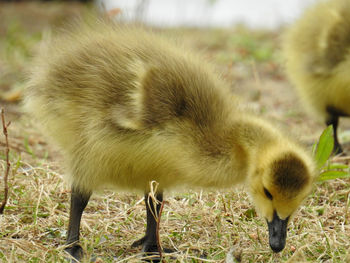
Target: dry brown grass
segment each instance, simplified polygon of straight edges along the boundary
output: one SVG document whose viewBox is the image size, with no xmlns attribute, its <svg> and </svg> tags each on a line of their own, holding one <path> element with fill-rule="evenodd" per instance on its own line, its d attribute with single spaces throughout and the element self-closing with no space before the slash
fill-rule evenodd
<svg viewBox="0 0 350 263">
<path fill-rule="evenodd" d="M 28 55 L 38 42 L 41 31 L 49 25 L 56 24 L 67 10 L 67 6 L 54 4 L 46 6 L 45 10 L 37 4 L 30 3 L 26 6 L 20 5 L 0 6 L 0 90 L 1 104 L 6 108 L 8 120 L 12 121 L 9 131 L 12 168 L 9 178 L 10 196 L 4 215 L 0 216 L 0 262 L 63 262 L 63 251 L 68 221 L 69 201 L 69 188 L 62 180 L 63 169 L 60 155 L 38 131 L 30 117 L 20 112 L 19 105 L 2 95 L 21 89 L 23 73 L 28 61 Z M 160 232 L 163 246 L 173 248 L 181 252 L 176 259 L 165 258 L 165 262 L 225 262 L 231 254 L 245 262 L 350 262 L 350 179 L 337 180 L 316 184 L 314 192 L 296 214 L 289 227 L 287 246 L 281 254 L 273 254 L 269 248 L 266 223 L 257 216 L 243 188 L 221 192 L 186 191 L 180 193 L 170 193 L 165 196 L 166 204 L 163 211 Z M 306 142 L 311 144 L 319 135 L 323 126 L 307 117 L 297 102 L 293 91 L 284 78 L 280 64 L 278 32 L 258 32 L 240 28 L 229 30 L 189 30 L 179 29 L 165 30 L 165 34 L 183 36 L 186 42 L 195 49 L 200 49 L 204 55 L 213 61 L 236 92 L 243 96 L 265 116 L 282 123 Z M 95 257 L 97 262 L 140 262 L 140 249 L 131 249 L 131 243 L 143 235 L 145 224 L 145 214 L 144 203 L 141 196 L 128 193 L 115 193 L 108 191 L 93 196 L 83 216 L 81 243 L 86 252 L 86 262 Z M 0 200 L 2 197 L 2 178 L 5 166 L 3 137 L 0 141 L 1 158 L 0 163 Z M 35 12 L 36 21 L 30 25 L 26 22 Z M 83 8 L 76 6 L 72 15 L 80 12 Z M 349 125 L 342 122 L 343 129 Z"/>
</svg>

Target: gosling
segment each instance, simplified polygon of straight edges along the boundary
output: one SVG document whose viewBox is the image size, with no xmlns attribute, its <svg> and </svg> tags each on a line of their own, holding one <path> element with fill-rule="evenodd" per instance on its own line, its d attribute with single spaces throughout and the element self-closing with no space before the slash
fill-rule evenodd
<svg viewBox="0 0 350 263">
<path fill-rule="evenodd" d="M 133 26 L 125 27 L 99 21 L 88 25 L 84 24 L 48 42 L 39 53 L 34 62 L 26 94 L 25 106 L 37 119 L 46 133 L 50 135 L 62 150 L 68 166 L 67 178 L 71 186 L 71 202 L 70 217 L 66 244 L 68 253 L 78 260 L 82 258 L 83 252 L 79 242 L 80 219 L 93 191 L 107 187 L 144 193 L 147 213 L 147 224 L 145 236 L 132 245 L 142 246 L 145 253 L 157 253 L 156 221 L 153 215 L 157 215 L 163 200 L 163 191 L 176 187 L 195 188 L 226 188 L 245 182 L 258 211 L 267 220 L 270 246 L 277 253 L 285 247 L 287 225 L 292 215 L 311 190 L 314 177 L 314 163 L 306 151 L 267 122 L 247 112 L 227 86 L 202 59 L 191 53 L 185 48 L 147 30 Z M 150 181 L 158 181 L 157 206 L 149 201 Z"/>
<path fill-rule="evenodd" d="M 337 132 L 339 117 L 350 117 L 350 72 L 349 68 L 350 62 L 350 1 L 346 0 L 329 0 L 327 1 L 321 1 L 307 10 L 297 22 L 287 32 L 284 45 L 284 51 L 286 59 L 286 67 L 287 73 L 291 81 L 295 86 L 303 102 L 315 116 L 324 120 L 327 125 L 333 125 L 334 137 L 334 153 L 340 153 L 343 151 L 338 139 Z"/>
</svg>

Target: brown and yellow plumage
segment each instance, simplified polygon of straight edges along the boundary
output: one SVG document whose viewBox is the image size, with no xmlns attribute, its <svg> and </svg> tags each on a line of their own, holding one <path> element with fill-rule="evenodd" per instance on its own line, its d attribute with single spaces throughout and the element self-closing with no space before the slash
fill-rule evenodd
<svg viewBox="0 0 350 263">
<path fill-rule="evenodd" d="M 247 112 L 237 98 L 233 96 L 227 86 L 200 57 L 194 55 L 185 48 L 147 30 L 135 27 L 116 26 L 106 22 L 98 22 L 91 25 L 83 25 L 69 33 L 56 38 L 46 45 L 35 60 L 27 92 L 26 107 L 40 122 L 43 128 L 58 144 L 64 153 L 68 169 L 68 177 L 74 191 L 72 197 L 72 208 L 80 200 L 86 200 L 93 191 L 107 187 L 148 192 L 150 181 L 158 181 L 160 192 L 176 187 L 227 188 L 239 183 L 245 183 L 259 211 L 271 223 L 275 218 L 286 221 L 310 191 L 314 174 L 313 161 L 301 147 L 265 121 Z M 154 250 L 154 241 L 147 230 L 146 237 L 136 244 L 143 244 L 145 252 Z M 277 252 L 284 248 L 284 241 L 270 240 L 271 247 Z M 73 243 L 70 232 L 75 232 L 70 230 L 67 244 Z M 272 200 L 266 196 L 265 189 L 273 196 Z M 79 258 L 76 252 L 69 251 L 74 257 Z M 71 221 L 76 208 L 71 209 Z"/>
</svg>

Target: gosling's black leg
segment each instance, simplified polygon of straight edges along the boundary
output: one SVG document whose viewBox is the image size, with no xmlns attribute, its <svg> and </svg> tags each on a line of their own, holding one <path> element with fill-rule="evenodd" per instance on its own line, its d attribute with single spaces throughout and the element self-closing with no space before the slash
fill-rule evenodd
<svg viewBox="0 0 350 263">
<path fill-rule="evenodd" d="M 83 250 L 79 244 L 80 227 L 81 217 L 84 210 L 88 203 L 91 193 L 87 193 L 83 194 L 78 190 L 73 187 L 71 194 L 71 199 L 70 214 L 68 230 L 67 237 L 66 245 L 69 246 L 64 250 L 67 252 L 75 259 L 78 261 L 82 258 L 83 254 Z"/>
<path fill-rule="evenodd" d="M 135 241 L 132 245 L 132 247 L 142 246 L 142 250 L 146 256 L 151 256 L 146 261 L 156 262 L 160 262 L 159 253 L 157 245 L 157 238 L 156 234 L 157 222 L 155 216 L 155 214 L 158 219 L 160 215 L 160 210 L 163 200 L 163 193 L 159 193 L 155 196 L 158 202 L 154 207 L 154 201 L 149 197 L 149 193 L 145 195 L 145 200 L 147 215 L 147 222 L 146 233 L 144 237 L 139 240 Z M 167 253 L 171 253 L 175 252 L 173 249 L 163 248 L 163 252 Z"/>
<path fill-rule="evenodd" d="M 334 154 L 338 154 L 343 152 L 342 148 L 338 140 L 337 131 L 338 124 L 339 120 L 339 117 L 336 115 L 331 115 L 326 121 L 327 126 L 330 125 L 334 126 L 333 127 L 334 145 L 333 152 Z"/>
<path fill-rule="evenodd" d="M 147 222 L 146 233 L 144 237 L 139 240 L 135 241 L 132 245 L 132 247 L 143 246 L 143 251 L 147 253 L 148 252 L 158 252 L 157 244 L 156 233 L 157 222 L 155 216 L 159 217 L 159 213 L 161 206 L 162 201 L 163 203 L 163 194 L 158 192 L 155 196 L 158 202 L 157 203 L 155 208 L 154 203 L 152 199 L 150 198 L 148 193 L 146 194 L 145 195 L 145 200 L 147 216 Z"/>
</svg>

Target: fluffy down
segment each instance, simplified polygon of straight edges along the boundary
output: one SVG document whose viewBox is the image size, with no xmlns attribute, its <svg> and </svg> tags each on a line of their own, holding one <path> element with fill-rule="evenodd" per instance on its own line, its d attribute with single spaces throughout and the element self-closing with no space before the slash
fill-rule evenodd
<svg viewBox="0 0 350 263">
<path fill-rule="evenodd" d="M 268 222 L 274 222 L 275 218 L 287 221 L 310 191 L 314 176 L 314 164 L 308 153 L 295 142 L 266 121 L 247 112 L 227 86 L 202 59 L 191 53 L 185 48 L 142 28 L 117 26 L 104 22 L 98 22 L 72 29 L 44 45 L 33 64 L 30 80 L 26 93 L 26 109 L 34 115 L 46 133 L 50 135 L 63 151 L 68 169 L 67 175 L 72 187 L 87 196 L 93 191 L 106 187 L 145 192 L 149 191 L 149 183 L 154 180 L 158 182 L 160 191 L 176 187 L 199 188 L 227 188 L 240 183 L 245 183 L 257 208 Z M 271 246 L 276 252 L 284 248 L 285 236 L 284 240 L 270 239 Z M 81 198 L 78 208 L 86 205 L 88 198 Z M 76 234 L 68 234 L 76 239 Z"/>
</svg>

